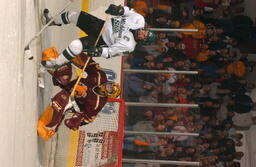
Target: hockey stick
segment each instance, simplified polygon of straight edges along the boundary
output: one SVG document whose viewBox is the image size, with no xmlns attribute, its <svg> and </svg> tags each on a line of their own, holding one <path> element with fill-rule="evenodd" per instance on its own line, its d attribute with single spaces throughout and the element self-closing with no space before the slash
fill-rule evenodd
<svg viewBox="0 0 256 167">
<path fill-rule="evenodd" d="M 80 73 L 78 78 L 76 82 L 70 95 L 71 99 L 75 98 L 74 97 L 75 90 L 83 75 L 82 75 L 89 62 L 91 58 L 92 57 L 89 57 L 84 65 L 81 73 Z"/>
<path fill-rule="evenodd" d="M 64 9 L 65 11 L 66 9 L 67 8 L 72 4 L 73 0 L 69 0 L 69 2 L 54 16 L 47 24 L 43 26 L 41 30 L 37 33 L 36 34 L 27 44 L 24 49 L 25 58 L 26 57 L 28 57 L 30 61 L 31 60 L 33 59 L 33 56 L 29 46 L 33 41 L 39 37 L 42 33 L 56 18 L 63 13 Z"/>
</svg>

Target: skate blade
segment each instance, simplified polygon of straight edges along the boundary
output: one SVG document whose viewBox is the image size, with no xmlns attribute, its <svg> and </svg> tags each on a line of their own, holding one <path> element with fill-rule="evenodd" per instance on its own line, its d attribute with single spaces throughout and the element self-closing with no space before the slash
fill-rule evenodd
<svg viewBox="0 0 256 167">
<path fill-rule="evenodd" d="M 49 19 L 49 10 L 47 8 L 43 8 L 42 10 L 41 8 L 41 23 L 42 25 L 46 25 L 51 19 L 50 17 Z"/>
</svg>

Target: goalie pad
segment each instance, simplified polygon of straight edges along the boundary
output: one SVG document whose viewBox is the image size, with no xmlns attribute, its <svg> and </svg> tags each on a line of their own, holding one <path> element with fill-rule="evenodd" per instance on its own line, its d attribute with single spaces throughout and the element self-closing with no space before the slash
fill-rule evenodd
<svg viewBox="0 0 256 167">
<path fill-rule="evenodd" d="M 53 113 L 51 121 L 45 126 L 48 128 L 54 128 L 56 129 L 57 127 L 61 122 L 64 117 L 65 108 L 69 102 L 69 93 L 64 90 L 62 90 L 52 98 L 52 105 Z"/>
<path fill-rule="evenodd" d="M 52 120 L 53 110 L 51 106 L 49 105 L 43 113 L 39 118 L 37 125 L 37 130 L 39 137 L 46 141 L 50 139 L 56 132 L 57 131 L 46 128 L 46 125 Z"/>
</svg>

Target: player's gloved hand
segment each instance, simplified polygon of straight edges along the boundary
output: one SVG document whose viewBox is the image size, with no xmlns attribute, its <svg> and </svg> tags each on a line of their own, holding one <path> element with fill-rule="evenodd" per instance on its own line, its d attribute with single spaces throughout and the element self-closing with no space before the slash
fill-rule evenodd
<svg viewBox="0 0 256 167">
<path fill-rule="evenodd" d="M 78 84 L 75 90 L 74 96 L 77 98 L 79 98 L 86 97 L 87 93 L 86 93 L 88 88 L 86 88 L 88 87 L 84 85 L 80 85 Z"/>
<path fill-rule="evenodd" d="M 102 53 L 102 51 L 103 51 L 101 47 L 92 47 L 88 49 L 87 52 L 88 56 L 95 57 L 100 57 Z"/>
<path fill-rule="evenodd" d="M 109 14 L 115 16 L 122 16 L 124 13 L 124 7 L 120 5 L 119 6 L 112 4 L 110 4 L 108 8 L 105 12 L 107 14 Z"/>
<path fill-rule="evenodd" d="M 73 114 L 72 118 L 66 119 L 64 122 L 64 123 L 69 129 L 74 130 L 78 130 L 80 125 L 82 121 L 82 117 L 83 118 L 81 114 L 74 113 L 76 114 Z"/>
</svg>

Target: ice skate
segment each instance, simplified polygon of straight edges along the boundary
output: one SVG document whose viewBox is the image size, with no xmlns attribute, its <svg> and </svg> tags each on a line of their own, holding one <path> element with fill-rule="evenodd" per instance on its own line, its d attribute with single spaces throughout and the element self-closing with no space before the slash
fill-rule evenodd
<svg viewBox="0 0 256 167">
<path fill-rule="evenodd" d="M 45 25 L 51 21 L 52 21 L 50 24 L 49 26 L 61 26 L 61 24 L 56 24 L 54 20 L 53 22 L 52 19 L 53 18 L 50 14 L 48 9 L 46 8 L 44 8 L 42 12 L 42 21 L 43 25 Z"/>
</svg>

